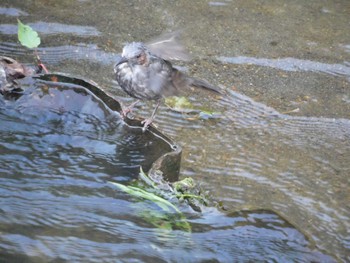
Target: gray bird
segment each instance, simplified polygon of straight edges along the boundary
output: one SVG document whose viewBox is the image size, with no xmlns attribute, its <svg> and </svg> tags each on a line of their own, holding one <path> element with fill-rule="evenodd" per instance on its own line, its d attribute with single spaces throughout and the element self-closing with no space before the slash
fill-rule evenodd
<svg viewBox="0 0 350 263">
<path fill-rule="evenodd" d="M 163 97 L 175 95 L 181 89 L 192 86 L 207 89 L 220 94 L 222 93 L 210 84 L 204 81 L 189 77 L 184 73 L 174 68 L 170 62 L 151 52 L 152 47 L 140 42 L 133 42 L 124 46 L 121 57 L 114 67 L 115 76 L 117 81 L 120 86 L 128 95 L 137 99 L 138 100 L 130 105 L 123 113 L 124 117 L 140 100 L 154 100 L 158 102 L 150 118 L 146 119 L 142 122 L 144 124 L 143 128 L 144 132 L 154 119 L 157 110 Z"/>
</svg>

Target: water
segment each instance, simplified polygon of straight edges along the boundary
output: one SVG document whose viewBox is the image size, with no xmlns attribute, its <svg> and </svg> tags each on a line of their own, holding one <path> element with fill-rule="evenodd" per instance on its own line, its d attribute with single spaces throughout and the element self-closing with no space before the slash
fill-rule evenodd
<svg viewBox="0 0 350 263">
<path fill-rule="evenodd" d="M 299 246 L 302 255 L 290 260 L 304 262 L 329 260 L 325 254 L 329 254 L 340 263 L 349 261 L 350 248 L 349 223 L 350 213 L 349 200 L 350 127 L 349 38 L 348 30 L 350 7 L 348 1 L 327 2 L 316 1 L 266 1 L 257 3 L 252 1 L 190 2 L 149 2 L 141 4 L 128 1 L 105 1 L 97 5 L 93 1 L 35 2 L 12 1 L 1 4 L 1 36 L 0 52 L 26 63 L 33 63 L 33 54 L 17 44 L 15 32 L 16 16 L 38 30 L 43 39 L 39 52 L 50 70 L 65 72 L 92 79 L 127 103 L 131 102 L 112 80 L 112 66 L 124 43 L 130 41 L 147 41 L 165 32 L 183 29 L 183 39 L 194 60 L 176 63 L 191 74 L 223 87 L 229 92 L 226 98 L 216 99 L 206 94 L 190 94 L 190 98 L 198 108 L 204 106 L 222 113 L 218 119 L 200 120 L 161 107 L 155 124 L 183 147 L 181 177 L 190 176 L 203 183 L 215 198 L 223 201 L 228 210 L 254 209 L 266 209 L 278 212 L 298 229 L 294 234 L 300 237 L 296 240 L 286 233 L 285 239 Z M 42 178 L 53 167 L 62 169 L 54 173 L 61 184 L 53 184 L 50 177 L 34 187 L 35 180 L 10 181 L 7 169 L 2 184 L 10 199 L 6 214 L 13 210 L 14 223 L 6 221 L 1 230 L 3 249 L 9 249 L 19 256 L 25 253 L 32 257 L 32 261 L 58 258 L 69 261 L 83 257 L 100 259 L 115 256 L 143 261 L 160 260 L 169 261 L 182 255 L 184 260 L 191 256 L 204 254 L 204 258 L 227 262 L 230 256 L 242 261 L 238 251 L 244 251 L 244 257 L 259 259 L 257 252 L 271 256 L 270 261 L 281 259 L 283 251 L 294 251 L 292 246 L 261 252 L 252 237 L 252 247 L 246 245 L 236 250 L 226 248 L 226 243 L 216 246 L 215 239 L 223 236 L 222 231 L 208 231 L 216 222 L 229 221 L 224 233 L 235 233 L 226 239 L 228 245 L 247 244 L 233 222 L 238 218 L 221 215 L 210 221 L 206 214 L 199 217 L 205 227 L 198 229 L 194 227 L 190 239 L 195 253 L 190 253 L 180 244 L 154 241 L 157 231 L 142 220 L 135 211 L 129 211 L 134 202 L 101 181 L 115 165 L 108 152 L 94 158 L 84 145 L 75 150 L 76 142 L 42 140 L 40 131 L 35 131 L 36 143 L 44 142 L 64 150 L 63 158 L 80 165 L 63 167 L 61 159 L 52 153 L 39 170 Z M 24 158 L 28 145 L 18 145 L 19 139 L 5 131 L 3 136 L 17 143 L 9 162 L 26 178 L 31 178 L 32 160 Z M 79 183 L 58 177 L 74 168 L 78 169 L 82 178 Z M 147 117 L 153 108 L 151 102 L 138 105 L 135 114 Z M 34 215 L 23 216 L 23 205 L 42 208 Z M 165 234 L 166 240 L 182 240 L 183 234 L 175 231 L 175 235 Z M 7 113 L 3 119 L 10 124 L 19 122 Z M 259 225 L 257 235 L 263 240 L 265 226 Z M 29 199 L 31 188 L 35 192 L 33 202 L 18 201 Z M 95 166 L 80 167 L 85 158 Z M 264 216 L 272 222 L 276 215 L 264 212 Z M 102 123 L 97 122 L 91 126 L 95 132 Z M 250 228 L 250 220 L 243 222 L 245 229 Z M 49 214 L 51 204 L 59 208 Z M 106 131 L 102 128 L 98 133 L 103 137 Z M 67 140 L 72 140 L 72 132 L 68 132 Z M 45 204 L 41 195 L 45 195 L 49 201 Z M 96 235 L 88 239 L 90 231 Z M 133 239 L 137 245 L 133 246 L 129 239 Z M 173 253 L 165 244 L 171 244 Z M 96 166 L 95 158 L 102 164 Z M 65 213 L 72 224 L 67 223 Z M 277 231 L 271 235 L 278 238 Z M 117 175 L 116 180 L 125 180 Z"/>
<path fill-rule="evenodd" d="M 107 108 L 100 99 L 78 85 L 59 83 L 56 76 L 54 83 L 38 79 L 28 79 L 21 84 L 26 93 L 13 100 L 1 100 L 0 128 L 0 168 L 0 233 L 0 262 L 45 262 L 54 260 L 60 262 L 90 262 L 113 261 L 117 258 L 121 261 L 166 261 L 201 262 L 205 260 L 228 262 L 232 259 L 241 260 L 300 261 L 323 261 L 334 262 L 333 258 L 317 250 L 311 240 L 274 212 L 261 210 L 236 212 L 226 215 L 215 209 L 209 209 L 201 214 L 189 213 L 185 219 L 175 214 L 166 216 L 152 203 L 138 202 L 114 188 L 108 181 L 126 183 L 135 178 L 140 165 L 147 171 L 156 159 L 172 148 L 160 138 L 141 133 L 139 129 L 129 127 L 120 119 L 118 114 Z"/>
<path fill-rule="evenodd" d="M 105 106 L 103 102 L 81 87 L 73 84 L 62 84 L 55 82 L 47 82 L 37 79 L 21 86 L 27 89 L 24 95 L 15 100 L 1 100 L 1 104 L 2 164 L 2 172 L 5 178 L 14 176 L 13 171 L 17 171 L 21 174 L 44 174 L 61 177 L 62 173 L 66 176 L 79 174 L 83 178 L 106 180 L 110 178 L 129 181 L 134 178 L 141 166 L 146 170 L 150 169 L 153 162 L 163 154 L 171 151 L 171 146 L 160 138 L 144 134 L 138 129 L 131 128 L 121 120 L 119 115 Z M 14 167 L 22 167 L 23 171 L 19 171 Z M 85 166 L 88 170 L 79 170 Z M 21 154 L 22 158 L 16 158 Z"/>
</svg>

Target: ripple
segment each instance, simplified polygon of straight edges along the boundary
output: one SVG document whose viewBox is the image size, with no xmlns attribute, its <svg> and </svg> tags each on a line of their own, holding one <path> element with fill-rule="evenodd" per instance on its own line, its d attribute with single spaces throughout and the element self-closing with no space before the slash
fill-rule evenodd
<svg viewBox="0 0 350 263">
<path fill-rule="evenodd" d="M 221 2 L 216 1 L 218 2 L 216 2 L 212 1 L 208 3 L 210 7 L 211 6 L 225 6 L 229 3 Z"/>
<path fill-rule="evenodd" d="M 191 122 L 185 119 L 180 115 L 171 115 L 166 111 L 162 113 L 156 121 L 168 133 L 183 144 L 183 175 L 194 177 L 204 183 L 206 188 L 220 200 L 224 200 L 231 206 L 240 208 L 265 207 L 279 211 L 308 231 L 318 241 L 327 242 L 327 246 L 342 250 L 346 247 L 346 236 L 344 230 L 347 226 L 343 218 L 350 218 L 349 210 L 345 209 L 349 196 L 340 192 L 346 191 L 350 145 L 350 120 L 315 117 L 297 117 L 280 114 L 275 110 L 233 91 L 229 91 L 227 97 L 216 102 L 212 101 L 214 109 L 222 112 L 223 117 L 211 127 L 208 121 L 196 120 Z M 337 189 L 336 195 L 331 189 Z M 329 206 L 333 209 L 324 209 Z M 306 223 L 312 221 L 312 225 Z"/>
<path fill-rule="evenodd" d="M 66 60 L 85 60 L 92 61 L 100 63 L 104 65 L 111 65 L 115 63 L 118 54 L 110 53 L 101 50 L 98 46 L 93 44 L 78 43 L 75 45 L 70 45 L 51 47 L 39 47 L 38 51 L 43 62 L 47 64 L 54 65 L 58 64 Z M 0 53 L 7 54 L 11 54 L 19 57 L 23 56 L 27 54 L 25 49 L 18 44 L 7 42 L 2 42 L 0 45 Z"/>
<path fill-rule="evenodd" d="M 40 21 L 35 23 L 29 23 L 28 25 L 30 26 L 41 35 L 45 35 L 68 34 L 73 34 L 77 36 L 85 37 L 94 36 L 99 36 L 100 32 L 96 28 L 89 26 L 85 26 L 71 25 L 56 23 L 49 23 Z M 0 24 L 0 33 L 7 35 L 16 35 L 18 30 L 18 26 L 11 24 Z"/>
<path fill-rule="evenodd" d="M 26 16 L 29 14 L 19 9 L 15 8 L 8 8 L 0 7 L 0 15 L 9 16 Z"/>
<path fill-rule="evenodd" d="M 334 262 L 333 258 L 305 246 L 308 242 L 303 234 L 294 229 L 290 224 L 275 214 L 263 211 L 234 213 L 229 216 L 224 216 L 220 213 L 210 212 L 197 219 L 191 221 L 193 228 L 193 233 L 186 233 L 179 231 L 170 231 L 145 227 L 140 224 L 125 221 L 120 214 L 115 213 L 119 220 L 111 215 L 100 217 L 100 222 L 88 223 L 92 216 L 83 212 L 84 221 L 80 222 L 71 217 L 73 211 L 69 209 L 67 220 L 72 222 L 59 231 L 46 231 L 36 228 L 36 236 L 8 232 L 1 235 L 0 248 L 5 249 L 6 253 L 24 254 L 30 257 L 57 259 L 78 262 L 100 262 L 108 258 L 112 258 L 139 260 L 143 262 L 151 259 L 158 262 L 163 261 L 167 262 L 175 259 L 182 262 L 201 262 L 215 259 L 221 262 L 228 262 L 233 258 L 240 260 L 267 261 L 282 258 L 286 261 L 295 261 L 304 260 L 311 261 Z M 77 209 L 77 215 L 82 212 Z M 94 211 L 101 213 L 101 209 Z"/>
<path fill-rule="evenodd" d="M 338 76 L 342 76 L 350 77 L 350 67 L 345 64 L 330 64 L 307 60 L 303 60 L 294 58 L 284 58 L 274 59 L 260 58 L 237 56 L 239 57 L 218 57 L 217 59 L 222 62 L 226 63 L 237 64 L 248 64 L 268 67 L 280 69 L 286 71 L 294 71 L 317 72 L 326 73 L 332 75 Z"/>
<path fill-rule="evenodd" d="M 0 126 L 2 158 L 0 158 L 1 168 L 4 177 L 11 177 L 11 171 L 19 171 L 17 175 L 34 177 L 47 176 L 80 176 L 97 180 L 108 177 L 123 181 L 129 180 L 137 175 L 140 165 L 147 171 L 153 162 L 160 156 L 167 146 L 160 138 L 145 136 L 141 133 L 131 131 L 115 113 L 107 109 L 104 104 L 81 89 L 70 87 L 57 89 L 57 83 L 52 87 L 46 85 L 44 90 L 39 82 L 37 87 L 24 95 L 15 102 L 8 103 L 0 114 L 0 119 L 3 125 Z M 143 153 L 147 152 L 151 153 L 146 157 Z"/>
</svg>

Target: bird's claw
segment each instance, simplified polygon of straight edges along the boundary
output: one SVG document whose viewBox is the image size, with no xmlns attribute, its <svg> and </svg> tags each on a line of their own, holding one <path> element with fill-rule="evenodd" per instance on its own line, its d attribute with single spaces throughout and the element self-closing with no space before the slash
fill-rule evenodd
<svg viewBox="0 0 350 263">
<path fill-rule="evenodd" d="M 122 118 L 125 119 L 127 117 L 128 113 L 132 112 L 132 111 L 129 107 L 124 109 L 123 109 L 121 113 Z"/>
<path fill-rule="evenodd" d="M 128 113 L 132 112 L 133 109 L 136 104 L 139 103 L 139 100 L 136 100 L 136 101 L 132 103 L 127 107 L 123 109 L 122 108 L 122 112 L 121 114 L 123 119 L 125 119 L 127 117 Z"/>
<path fill-rule="evenodd" d="M 153 119 L 146 119 L 144 120 L 140 123 L 144 125 L 143 126 L 142 131 L 145 132 L 150 125 L 152 123 Z"/>
</svg>

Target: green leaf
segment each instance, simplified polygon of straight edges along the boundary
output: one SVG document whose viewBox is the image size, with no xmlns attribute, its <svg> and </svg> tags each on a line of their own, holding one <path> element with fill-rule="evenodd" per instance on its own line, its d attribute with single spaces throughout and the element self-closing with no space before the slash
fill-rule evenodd
<svg viewBox="0 0 350 263">
<path fill-rule="evenodd" d="M 186 218 L 178 208 L 170 202 L 165 199 L 145 190 L 138 187 L 132 186 L 127 186 L 114 182 L 108 181 L 112 184 L 117 187 L 121 190 L 133 196 L 151 201 L 155 204 L 162 209 L 163 212 L 166 212 L 166 214 L 160 213 L 154 210 L 148 210 L 140 215 L 159 229 L 168 230 L 173 230 L 173 223 L 179 229 L 183 230 L 187 232 L 191 232 L 191 226 L 188 222 Z M 170 216 L 171 210 L 176 211 L 176 215 L 181 217 L 176 220 Z M 146 177 L 150 180 L 141 168 L 139 173 Z"/>
<path fill-rule="evenodd" d="M 215 119 L 219 118 L 222 114 L 219 112 L 215 112 L 208 109 L 201 108 L 197 108 L 190 102 L 188 98 L 184 97 L 181 97 L 173 96 L 171 97 L 167 97 L 165 100 L 165 104 L 171 109 L 178 112 L 189 114 L 191 114 L 191 119 L 203 119 L 201 120 Z"/>
<path fill-rule="evenodd" d="M 194 108 L 191 102 L 185 97 L 181 97 L 173 96 L 171 97 L 167 97 L 165 100 L 165 104 L 170 108 L 175 111 L 182 112 L 191 112 L 195 109 Z"/>
<path fill-rule="evenodd" d="M 157 205 L 163 210 L 169 213 L 171 209 L 175 210 L 177 213 L 181 213 L 178 208 L 168 201 L 152 193 L 146 191 L 140 188 L 132 186 L 127 186 L 114 182 L 108 182 L 116 186 L 123 191 L 133 196 L 141 198 L 152 201 L 153 202 Z"/>
<path fill-rule="evenodd" d="M 155 183 L 151 180 L 143 170 L 141 166 L 140 167 L 140 171 L 139 175 L 140 179 L 148 185 L 154 187 L 152 188 L 156 188 L 156 187 Z"/>
<path fill-rule="evenodd" d="M 159 229 L 167 231 L 171 231 L 174 230 L 174 226 L 176 226 L 176 228 L 190 233 L 191 231 L 191 226 L 183 215 L 184 214 L 177 214 L 181 217 L 179 218 L 175 218 L 172 216 L 168 214 L 160 213 L 159 211 L 151 210 L 143 210 L 139 215 L 150 224 Z"/>
<path fill-rule="evenodd" d="M 35 48 L 39 46 L 40 44 L 40 37 L 39 37 L 37 32 L 33 30 L 30 26 L 23 24 L 18 18 L 18 38 L 20 42 L 23 46 L 25 46 L 28 48 Z"/>
</svg>

